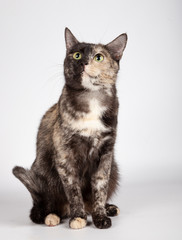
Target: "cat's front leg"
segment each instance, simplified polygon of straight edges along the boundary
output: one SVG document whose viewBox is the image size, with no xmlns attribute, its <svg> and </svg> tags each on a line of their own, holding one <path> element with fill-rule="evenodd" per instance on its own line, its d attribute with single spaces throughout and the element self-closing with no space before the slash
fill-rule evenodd
<svg viewBox="0 0 182 240">
<path fill-rule="evenodd" d="M 64 191 L 68 201 L 70 208 L 70 212 L 71 218 L 69 222 L 69 226 L 74 229 L 79 229 L 85 227 L 87 223 L 87 215 L 85 211 L 83 199 L 81 191 L 79 176 L 76 164 L 75 165 L 76 162 L 74 154 L 71 149 L 70 150 L 67 146 L 65 147 L 63 143 L 64 136 L 60 135 L 61 130 L 60 129 L 59 123 L 57 122 L 54 127 L 54 133 L 53 138 L 55 150 L 55 162 L 57 171 L 61 179 L 63 185 Z"/>
<path fill-rule="evenodd" d="M 70 213 L 71 217 L 69 222 L 69 226 L 74 229 L 79 229 L 85 227 L 87 222 L 87 215 L 85 211 L 84 206 L 82 195 L 80 187 L 79 179 L 76 173 L 74 168 L 69 164 L 70 160 L 63 159 L 59 158 L 61 159 L 57 159 L 57 170 L 59 174 L 62 181 L 65 193 L 70 206 Z"/>
<path fill-rule="evenodd" d="M 99 166 L 95 174 L 93 175 L 92 180 L 92 186 L 93 202 L 93 206 L 92 215 L 93 221 L 96 227 L 101 229 L 104 228 L 109 228 L 111 225 L 111 219 L 107 217 L 105 206 L 107 199 L 108 185 L 110 176 L 112 160 L 113 158 L 113 152 L 111 151 L 101 156 Z"/>
</svg>

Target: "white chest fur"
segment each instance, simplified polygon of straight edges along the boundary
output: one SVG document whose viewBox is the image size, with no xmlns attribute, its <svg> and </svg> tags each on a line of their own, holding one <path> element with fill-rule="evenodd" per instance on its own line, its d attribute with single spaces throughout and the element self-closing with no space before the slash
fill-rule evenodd
<svg viewBox="0 0 182 240">
<path fill-rule="evenodd" d="M 87 113 L 84 113 L 79 119 L 75 120 L 72 121 L 71 127 L 75 130 L 80 131 L 81 135 L 86 136 L 90 136 L 99 131 L 102 132 L 107 130 L 107 129 L 104 125 L 100 119 L 106 110 L 106 107 L 102 106 L 101 105 L 97 99 L 91 99 L 89 102 L 89 110 L 91 110 Z"/>
</svg>

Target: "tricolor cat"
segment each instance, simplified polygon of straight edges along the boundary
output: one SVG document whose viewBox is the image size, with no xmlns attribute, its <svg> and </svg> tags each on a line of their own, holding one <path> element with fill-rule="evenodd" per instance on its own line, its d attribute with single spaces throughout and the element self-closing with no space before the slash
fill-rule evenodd
<svg viewBox="0 0 182 240">
<path fill-rule="evenodd" d="M 107 45 L 99 44 L 80 43 L 74 36 L 68 28 L 65 29 L 66 51 L 66 57 L 64 63 L 64 68 L 65 84 L 58 102 L 48 110 L 41 120 L 37 138 L 37 153 L 36 158 L 29 171 L 21 167 L 15 167 L 13 170 L 14 175 L 28 188 L 33 200 L 33 205 L 30 215 L 31 220 L 36 223 L 44 223 L 49 226 L 54 226 L 59 224 L 61 219 L 69 217 L 69 226 L 74 229 L 79 229 L 87 226 L 87 214 L 91 214 L 96 228 L 108 228 L 112 225 L 109 216 L 118 215 L 119 209 L 114 205 L 108 204 L 109 199 L 116 189 L 118 182 L 118 169 L 114 157 L 114 147 L 116 135 L 118 108 L 118 100 L 116 90 L 116 85 L 117 74 L 119 70 L 119 63 L 127 42 L 127 34 L 122 34 Z"/>
</svg>

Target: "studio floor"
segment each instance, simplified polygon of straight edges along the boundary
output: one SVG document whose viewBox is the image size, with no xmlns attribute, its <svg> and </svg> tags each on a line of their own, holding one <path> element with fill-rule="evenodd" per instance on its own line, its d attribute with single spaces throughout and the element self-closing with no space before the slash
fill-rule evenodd
<svg viewBox="0 0 182 240">
<path fill-rule="evenodd" d="M 132 185 L 123 185 L 120 189 L 118 193 L 111 202 L 117 204 L 120 208 L 120 215 L 116 217 L 112 218 L 112 228 L 105 230 L 100 230 L 95 228 L 91 221 L 91 217 L 88 217 L 88 224 L 86 228 L 79 230 L 73 230 L 68 228 L 68 220 L 64 220 L 61 224 L 55 227 L 47 227 L 44 225 L 37 225 L 32 223 L 28 217 L 31 206 L 31 199 L 28 192 L 24 189 L 20 187 L 17 192 L 4 192 L 1 197 L 0 202 L 0 235 L 8 240 L 38 240 L 42 239 L 46 240 L 50 239 L 52 240 L 65 239 L 69 240 L 86 239 L 88 240 L 99 239 L 145 240 L 182 240 L 182 189 L 181 185 L 160 184 L 153 185 L 149 184 L 147 185 L 140 185 L 136 186 Z"/>
</svg>

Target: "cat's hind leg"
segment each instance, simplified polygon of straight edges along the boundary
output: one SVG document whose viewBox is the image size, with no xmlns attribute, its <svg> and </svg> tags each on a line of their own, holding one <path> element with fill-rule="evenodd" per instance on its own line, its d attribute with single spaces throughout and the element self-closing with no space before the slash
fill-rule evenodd
<svg viewBox="0 0 182 240">
<path fill-rule="evenodd" d="M 46 202 L 46 198 L 45 198 L 41 200 L 43 201 L 38 202 L 34 202 L 33 206 L 30 213 L 30 219 L 35 223 L 40 224 L 44 224 L 48 226 L 55 226 L 59 224 L 61 220 L 60 215 L 60 214 L 56 209 L 54 205 L 54 201 L 51 202 L 51 205 L 47 200 Z"/>
<path fill-rule="evenodd" d="M 120 212 L 119 208 L 117 206 L 110 204 L 106 203 L 108 204 L 105 205 L 106 211 L 107 216 L 114 217 L 114 216 L 118 216 Z"/>
<path fill-rule="evenodd" d="M 54 195 L 51 195 L 47 193 L 51 191 L 45 190 L 47 189 L 47 185 L 42 177 L 40 176 L 32 170 L 25 169 L 21 167 L 15 167 L 13 170 L 13 174 L 26 186 L 32 197 L 33 201 L 33 206 L 30 212 L 30 219 L 35 223 L 40 224 L 44 224 L 44 223 L 49 226 L 54 226 L 59 224 L 60 222 L 59 211 L 57 208 L 56 199 Z"/>
<path fill-rule="evenodd" d="M 45 210 L 44 208 L 44 204 L 41 204 L 41 202 L 39 203 L 34 204 L 36 203 L 34 203 L 32 208 L 30 212 L 30 218 L 32 221 L 33 222 L 39 224 L 44 224 L 46 216 L 48 215 Z"/>
</svg>

